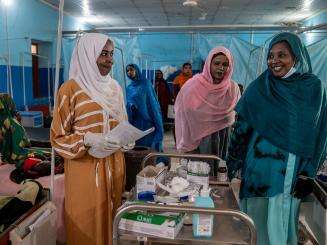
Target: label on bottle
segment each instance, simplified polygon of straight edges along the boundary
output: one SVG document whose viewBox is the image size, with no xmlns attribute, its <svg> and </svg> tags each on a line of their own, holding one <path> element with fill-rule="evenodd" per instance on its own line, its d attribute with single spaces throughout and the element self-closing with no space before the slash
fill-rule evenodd
<svg viewBox="0 0 327 245">
<path fill-rule="evenodd" d="M 217 180 L 220 182 L 226 182 L 228 181 L 227 168 L 225 167 L 219 167 L 218 169 L 217 176 Z"/>
<path fill-rule="evenodd" d="M 198 235 L 201 236 L 212 236 L 213 217 L 213 215 L 203 215 L 199 214 L 198 224 L 197 229 L 198 227 Z"/>
<path fill-rule="evenodd" d="M 220 182 L 227 182 L 228 178 L 227 176 L 227 172 L 218 172 L 217 175 L 217 180 Z"/>
</svg>

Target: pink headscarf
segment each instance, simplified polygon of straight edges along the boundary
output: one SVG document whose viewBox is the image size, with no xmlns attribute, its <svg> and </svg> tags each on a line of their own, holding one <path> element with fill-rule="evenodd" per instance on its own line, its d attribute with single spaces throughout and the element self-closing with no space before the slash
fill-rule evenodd
<svg viewBox="0 0 327 245">
<path fill-rule="evenodd" d="M 180 91 L 176 99 L 175 106 L 175 127 L 177 146 L 177 150 L 181 152 L 191 151 L 197 148 L 203 138 L 213 133 L 232 125 L 235 120 L 235 113 L 234 108 L 240 97 L 240 91 L 238 85 L 233 81 L 231 79 L 233 71 L 233 57 L 229 50 L 222 46 L 218 46 L 210 51 L 205 63 L 202 73 L 194 76 L 194 77 L 187 81 Z M 210 67 L 213 56 L 218 53 L 222 53 L 229 59 L 229 67 L 221 83 L 217 84 L 213 84 L 213 79 L 210 72 Z"/>
</svg>

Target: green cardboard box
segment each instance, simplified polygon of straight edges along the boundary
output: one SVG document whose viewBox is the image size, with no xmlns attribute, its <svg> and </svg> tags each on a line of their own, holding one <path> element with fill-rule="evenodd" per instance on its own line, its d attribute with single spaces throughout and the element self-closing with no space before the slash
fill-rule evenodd
<svg viewBox="0 0 327 245">
<path fill-rule="evenodd" d="M 183 225 L 184 214 L 171 213 L 151 214 L 146 213 L 138 211 L 134 212 L 130 212 L 123 215 L 119 224 L 119 228 L 123 230 L 131 231 L 144 234 L 173 239 L 177 236 Z"/>
</svg>

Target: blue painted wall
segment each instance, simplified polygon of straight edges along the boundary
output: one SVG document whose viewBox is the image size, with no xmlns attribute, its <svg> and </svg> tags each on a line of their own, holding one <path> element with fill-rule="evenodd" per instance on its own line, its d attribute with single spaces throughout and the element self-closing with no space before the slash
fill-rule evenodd
<svg viewBox="0 0 327 245">
<path fill-rule="evenodd" d="M 55 66 L 56 39 L 57 33 L 58 11 L 36 0 L 13 0 L 10 6 L 0 6 L 0 56 L 8 56 L 8 51 L 6 27 L 6 17 L 7 15 L 8 39 L 13 89 L 13 96 L 16 103 L 19 108 L 23 106 L 23 85 L 22 64 L 24 59 L 27 101 L 29 105 L 34 104 L 42 103 L 47 100 L 43 98 L 33 98 L 31 60 L 31 56 L 27 54 L 22 55 L 25 52 L 30 52 L 30 48 L 32 40 L 46 42 L 49 47 L 45 55 L 49 57 L 51 69 Z M 41 84 L 41 95 L 46 97 L 48 93 L 47 84 L 47 76 L 46 61 L 40 61 L 39 75 Z M 6 61 L 0 57 L 0 92 L 7 92 L 7 71 Z M 86 29 L 89 27 L 80 23 L 74 18 L 70 16 L 64 16 L 63 28 L 68 30 L 75 29 Z"/>
</svg>

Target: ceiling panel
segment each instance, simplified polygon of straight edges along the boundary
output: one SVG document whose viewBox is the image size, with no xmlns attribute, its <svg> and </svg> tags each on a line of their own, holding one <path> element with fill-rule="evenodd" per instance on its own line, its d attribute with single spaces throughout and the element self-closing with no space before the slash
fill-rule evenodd
<svg viewBox="0 0 327 245">
<path fill-rule="evenodd" d="M 107 22 L 116 27 L 162 26 L 197 25 L 241 24 L 248 25 L 259 24 L 274 25 L 283 22 L 300 22 L 322 10 L 327 8 L 327 0 L 232 0 L 198 0 L 198 6 L 194 7 L 186 7 L 182 6 L 183 0 L 65 0 L 65 11 L 70 14 L 76 17 L 86 17 L 85 19 L 93 20 L 97 18 L 108 19 Z M 103 21 L 88 22 L 95 27 L 104 26 Z M 57 6 L 59 5 L 59 0 L 42 0 Z M 94 18 L 88 18 L 88 15 L 93 15 Z M 85 10 L 89 10 L 88 14 Z"/>
</svg>

